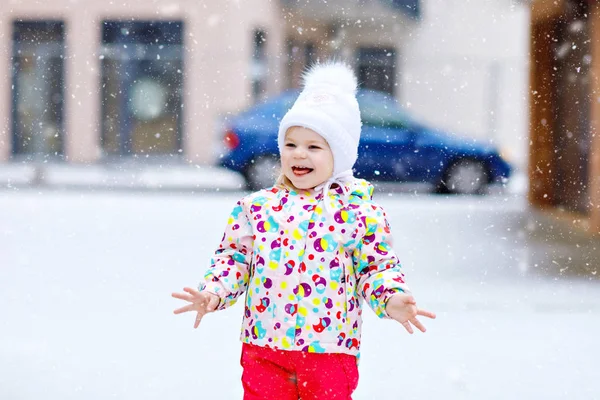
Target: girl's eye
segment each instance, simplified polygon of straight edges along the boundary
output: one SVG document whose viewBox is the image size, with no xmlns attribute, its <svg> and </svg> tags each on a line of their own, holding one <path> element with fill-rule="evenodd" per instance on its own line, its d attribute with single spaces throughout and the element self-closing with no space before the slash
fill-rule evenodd
<svg viewBox="0 0 600 400">
<path fill-rule="evenodd" d="M 284 146 L 288 147 L 292 147 L 291 148 L 295 147 L 295 144 L 291 143 L 288 143 Z"/>
<path fill-rule="evenodd" d="M 314 145 L 312 145 L 308 148 L 313 149 L 321 149 L 321 147 Z"/>
</svg>

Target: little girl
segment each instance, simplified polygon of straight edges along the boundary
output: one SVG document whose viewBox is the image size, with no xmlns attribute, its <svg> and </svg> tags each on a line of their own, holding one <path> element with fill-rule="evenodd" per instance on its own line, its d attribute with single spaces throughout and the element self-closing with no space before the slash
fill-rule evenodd
<svg viewBox="0 0 600 400">
<path fill-rule="evenodd" d="M 222 241 L 198 290 L 184 287 L 185 293 L 172 293 L 174 297 L 191 303 L 176 310 L 175 314 L 193 311 L 197 313 L 194 328 L 198 327 L 204 314 L 232 306 L 245 291 L 245 306 L 241 333 L 244 399 L 308 400 L 313 399 L 350 399 L 358 383 L 357 361 L 361 342 L 362 306 L 364 300 L 379 317 L 395 319 L 412 335 L 414 327 L 426 332 L 417 316 L 435 318 L 435 314 L 418 308 L 406 285 L 399 261 L 392 248 L 392 238 L 384 210 L 372 200 L 373 188 L 368 182 L 353 177 L 352 168 L 356 160 L 361 128 L 360 112 L 356 98 L 357 81 L 352 70 L 343 63 L 328 63 L 313 67 L 305 76 L 304 89 L 295 103 L 281 121 L 278 137 L 282 174 L 274 187 L 248 195 L 238 202 L 230 216 Z"/>
</svg>

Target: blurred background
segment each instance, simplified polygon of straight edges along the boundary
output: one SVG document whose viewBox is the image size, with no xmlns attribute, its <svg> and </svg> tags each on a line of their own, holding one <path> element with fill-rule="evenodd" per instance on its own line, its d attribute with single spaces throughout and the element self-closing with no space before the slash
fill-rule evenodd
<svg viewBox="0 0 600 400">
<path fill-rule="evenodd" d="M 388 209 L 402 261 L 417 298 L 440 315 L 426 335 L 408 338 L 396 327 L 368 316 L 357 398 L 426 399 L 438 397 L 480 399 L 600 399 L 597 373 L 600 294 L 597 271 L 600 254 L 600 96 L 600 3 L 594 0 L 154 0 L 150 1 L 4 0 L 0 21 L 0 171 L 0 399 L 59 398 L 171 398 L 177 395 L 230 399 L 241 398 L 238 331 L 240 306 L 209 319 L 201 331 L 192 331 L 192 319 L 172 317 L 170 292 L 199 281 L 222 234 L 230 208 L 249 191 L 269 186 L 277 173 L 277 123 L 297 97 L 304 71 L 319 60 L 343 59 L 356 71 L 363 124 L 360 153 L 354 175 L 374 182 L 377 200 Z"/>
<path fill-rule="evenodd" d="M 264 1 L 189 2 L 185 1 L 134 1 L 94 4 L 84 1 L 70 1 L 58 5 L 24 1 L 10 3 L 10 11 L 2 15 L 3 56 L 1 90 L 7 96 L 0 113 L 4 125 L 0 142 L 0 161 L 16 164 L 32 160 L 48 163 L 101 165 L 142 161 L 149 163 L 216 165 L 223 152 L 223 136 L 231 117 L 264 100 L 301 85 L 302 72 L 316 62 L 331 59 L 345 59 L 355 70 L 362 89 L 385 92 L 413 119 L 435 129 L 440 129 L 493 145 L 521 173 L 525 172 L 528 156 L 529 6 L 515 0 L 478 2 L 369 0 L 345 2 Z"/>
</svg>

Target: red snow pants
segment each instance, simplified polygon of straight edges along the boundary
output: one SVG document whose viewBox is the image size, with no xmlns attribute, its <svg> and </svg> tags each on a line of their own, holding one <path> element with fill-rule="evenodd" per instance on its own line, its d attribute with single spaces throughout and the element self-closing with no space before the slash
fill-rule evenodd
<svg viewBox="0 0 600 400">
<path fill-rule="evenodd" d="M 241 363 L 243 368 L 242 381 L 244 392 L 244 400 L 316 400 L 320 399 L 329 400 L 351 400 L 351 394 L 356 389 L 358 382 L 358 372 L 356 356 L 338 353 L 311 353 L 299 351 L 292 351 L 276 350 L 244 343 L 242 348 Z"/>
</svg>

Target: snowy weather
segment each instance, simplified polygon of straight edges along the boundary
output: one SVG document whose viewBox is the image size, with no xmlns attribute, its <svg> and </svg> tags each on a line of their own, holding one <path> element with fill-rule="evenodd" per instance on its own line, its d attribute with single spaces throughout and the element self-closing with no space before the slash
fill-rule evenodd
<svg viewBox="0 0 600 400">
<path fill-rule="evenodd" d="M 183 397 L 230 399 L 242 397 L 239 336 L 242 308 L 239 303 L 230 309 L 206 316 L 198 330 L 193 330 L 193 315 L 173 316 L 172 311 L 179 303 L 170 297 L 171 291 L 199 282 L 222 235 L 228 213 L 242 193 L 173 193 L 23 190 L 1 193 L 0 206 L 2 268 L 0 272 L 0 312 L 2 319 L 0 350 L 0 398 L 13 399 L 142 399 L 161 399 Z M 422 305 L 438 313 L 435 321 L 426 321 L 428 332 L 408 335 L 397 322 L 379 319 L 366 309 L 360 367 L 360 382 L 354 398 L 407 399 L 447 398 L 452 399 L 595 399 L 600 391 L 596 365 L 600 355 L 595 332 L 600 331 L 600 285 L 595 275 L 585 273 L 591 263 L 596 269 L 600 251 L 588 238 L 547 240 L 540 221 L 528 214 L 526 204 L 521 197 L 497 195 L 484 198 L 449 198 L 401 193 L 380 193 L 375 196 L 389 213 L 395 241 L 410 286 Z"/>
<path fill-rule="evenodd" d="M 0 17 L 0 147 L 0 400 L 203 399 L 243 400 L 391 399 L 551 399 L 600 400 L 600 264 L 600 79 L 600 2 L 588 0 L 163 0 L 81 1 L 6 0 Z"/>
</svg>

